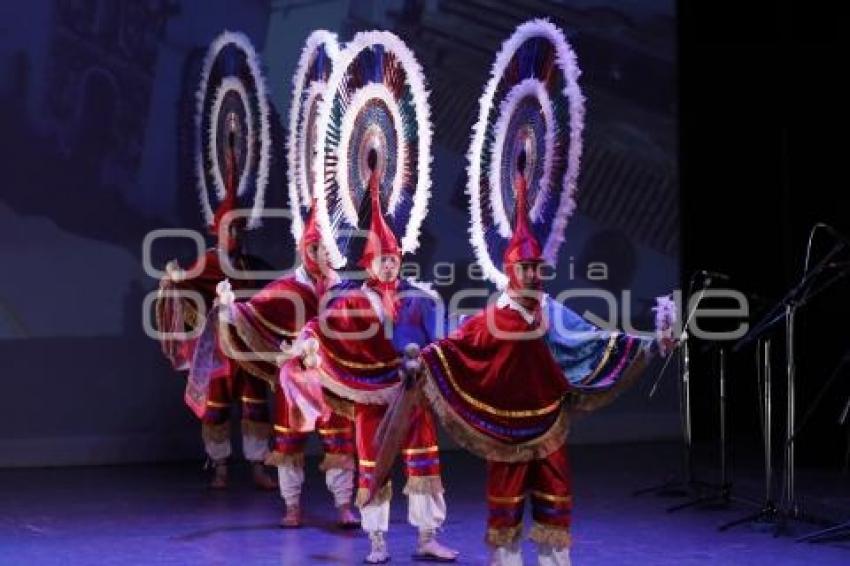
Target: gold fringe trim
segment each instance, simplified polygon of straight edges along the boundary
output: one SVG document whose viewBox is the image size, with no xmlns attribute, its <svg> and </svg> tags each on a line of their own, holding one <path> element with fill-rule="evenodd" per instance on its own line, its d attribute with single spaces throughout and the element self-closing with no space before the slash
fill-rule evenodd
<svg viewBox="0 0 850 566">
<path fill-rule="evenodd" d="M 392 498 L 392 484 L 389 480 L 378 492 L 372 500 L 371 505 L 379 505 L 385 502 L 390 502 Z M 355 504 L 358 508 L 362 508 L 364 505 L 368 496 L 368 489 L 362 487 L 357 489 Z"/>
<path fill-rule="evenodd" d="M 570 426 L 570 418 L 566 409 L 561 410 L 555 422 L 547 431 L 537 438 L 520 444 L 513 444 L 502 442 L 480 433 L 459 416 L 443 397 L 427 365 L 425 365 L 422 389 L 442 425 L 458 444 L 474 454 L 487 460 L 511 463 L 528 461 L 544 458 L 558 449 L 565 443 Z"/>
<path fill-rule="evenodd" d="M 583 413 L 588 413 L 599 409 L 611 403 L 621 394 L 635 383 L 641 376 L 648 363 L 648 358 L 645 347 L 641 347 L 643 348 L 638 354 L 625 371 L 618 383 L 608 390 L 602 393 L 579 393 L 573 394 L 567 404 L 569 408 L 570 412 Z"/>
<path fill-rule="evenodd" d="M 349 454 L 330 453 L 326 453 L 323 458 L 322 462 L 320 464 L 319 469 L 324 472 L 333 469 L 351 470 L 352 471 L 356 469 L 355 461 L 353 455 Z"/>
<path fill-rule="evenodd" d="M 198 320 L 199 316 L 194 302 L 184 298 L 176 298 L 172 295 L 166 296 L 169 293 L 179 292 L 180 288 L 173 283 L 170 279 L 165 278 L 161 283 L 157 296 L 154 302 L 156 329 L 161 332 L 171 333 L 171 328 L 164 328 L 166 312 L 171 303 L 179 303 L 179 308 L 182 312 L 184 324 L 180 331 L 194 332 L 198 324 Z M 167 358 L 173 363 L 176 363 L 171 354 L 171 348 L 165 345 L 171 342 L 177 342 L 177 340 L 160 340 Z"/>
<path fill-rule="evenodd" d="M 479 410 L 498 417 L 513 418 L 524 418 L 548 415 L 560 408 L 563 398 L 561 398 L 540 409 L 526 410 L 507 410 L 494 407 L 482 402 L 464 391 L 457 383 L 454 378 L 452 371 L 442 350 L 439 345 L 435 345 L 434 350 L 439 359 L 445 374 L 453 389 L 469 404 Z"/>
<path fill-rule="evenodd" d="M 155 322 L 155 329 L 161 332 L 165 332 L 163 328 L 164 324 L 166 304 L 162 293 L 160 292 L 154 302 Z M 162 284 L 160 289 L 166 289 Z"/>
<path fill-rule="evenodd" d="M 505 547 L 514 545 L 519 541 L 522 535 L 523 527 L 521 523 L 512 527 L 496 528 L 488 528 L 486 533 L 485 542 L 492 547 Z"/>
<path fill-rule="evenodd" d="M 355 405 L 350 401 L 343 399 L 336 395 L 328 391 L 324 391 L 324 399 L 334 413 L 343 417 L 351 421 L 355 421 Z"/>
<path fill-rule="evenodd" d="M 320 365 L 317 369 L 323 387 L 339 397 L 351 402 L 362 404 L 369 404 L 388 405 L 398 394 L 398 392 L 402 385 L 400 381 L 390 386 L 375 390 L 357 390 L 341 383 L 328 373 Z"/>
<path fill-rule="evenodd" d="M 215 424 L 204 422 L 202 425 L 202 438 L 204 441 L 215 442 L 222 442 L 230 440 L 230 421 L 226 421 L 222 423 Z"/>
<path fill-rule="evenodd" d="M 264 461 L 265 465 L 270 466 L 291 466 L 299 468 L 303 468 L 305 465 L 305 458 L 303 453 L 298 453 L 286 454 L 276 451 L 272 451 L 267 454 Z"/>
<path fill-rule="evenodd" d="M 409 476 L 403 491 L 404 495 L 417 494 L 439 494 L 444 493 L 444 489 L 440 475 L 433 476 Z"/>
<path fill-rule="evenodd" d="M 560 550 L 571 546 L 571 536 L 569 527 L 553 526 L 534 522 L 529 533 L 529 539 L 540 545 L 548 545 Z"/>
<path fill-rule="evenodd" d="M 243 434 L 262 439 L 267 439 L 271 437 L 272 431 L 272 425 L 267 422 L 260 422 L 242 419 L 241 424 L 241 430 Z"/>
</svg>

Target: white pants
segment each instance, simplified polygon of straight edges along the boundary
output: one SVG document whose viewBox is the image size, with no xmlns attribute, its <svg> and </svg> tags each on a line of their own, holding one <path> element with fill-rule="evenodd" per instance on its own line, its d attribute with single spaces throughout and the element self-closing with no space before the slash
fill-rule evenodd
<svg viewBox="0 0 850 566">
<path fill-rule="evenodd" d="M 524 566 L 522 556 L 521 547 L 519 542 L 516 542 L 508 546 L 500 546 L 493 549 L 491 553 L 490 566 Z"/>
<path fill-rule="evenodd" d="M 446 518 L 446 504 L 442 493 L 409 493 L 408 498 L 408 522 L 421 531 L 435 530 L 442 526 Z M 363 531 L 372 532 L 376 531 L 387 532 L 389 526 L 390 500 L 377 504 L 369 504 L 361 508 L 361 519 Z"/>
<path fill-rule="evenodd" d="M 299 505 L 302 488 L 305 477 L 303 466 L 289 463 L 277 466 L 279 482 L 280 493 L 287 506 Z M 326 471 L 325 476 L 327 486 L 334 498 L 336 507 L 351 503 L 353 493 L 354 471 L 345 469 L 333 468 Z"/>
<path fill-rule="evenodd" d="M 492 550 L 490 566 L 523 566 L 523 560 L 520 542 L 518 541 L 509 546 L 501 546 Z M 538 547 L 538 566 L 569 566 L 571 565 L 569 548 L 557 549 L 549 545 L 540 544 Z"/>
<path fill-rule="evenodd" d="M 242 446 L 245 459 L 251 462 L 262 462 L 268 453 L 268 439 L 246 434 L 242 434 Z M 229 458 L 232 453 L 232 447 L 229 439 L 220 441 L 208 439 L 204 439 L 205 450 L 210 459 L 217 461 L 223 460 Z"/>
<path fill-rule="evenodd" d="M 571 566 L 569 547 L 558 549 L 550 545 L 542 544 L 538 544 L 538 562 L 539 566 Z"/>
</svg>

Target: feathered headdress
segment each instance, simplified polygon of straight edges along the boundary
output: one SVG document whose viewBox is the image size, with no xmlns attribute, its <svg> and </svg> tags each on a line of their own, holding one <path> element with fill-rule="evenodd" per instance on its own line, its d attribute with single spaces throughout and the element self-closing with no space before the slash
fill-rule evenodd
<svg viewBox="0 0 850 566">
<path fill-rule="evenodd" d="M 216 230 L 223 215 L 230 210 L 241 207 L 251 207 L 246 222 L 248 229 L 259 226 L 264 203 L 264 194 L 268 179 L 270 147 L 268 98 L 258 56 L 249 39 L 241 33 L 225 31 L 212 42 L 203 61 L 201 80 L 196 97 L 196 146 L 198 150 L 196 169 L 199 196 L 203 217 L 208 227 Z"/>
<path fill-rule="evenodd" d="M 417 248 L 420 228 L 426 214 L 430 192 L 431 130 L 428 96 L 421 68 L 410 49 L 394 34 L 383 30 L 357 33 L 341 52 L 328 81 L 326 95 L 319 108 L 317 134 L 320 145 L 314 163 L 314 177 L 324 181 L 323 190 L 316 190 L 319 223 L 334 266 L 343 266 L 346 257 L 359 257 L 357 247 L 366 242 L 352 237 L 352 231 L 368 229 L 365 213 L 377 197 L 381 214 L 372 214 L 372 218 L 385 217 L 387 226 L 399 241 L 402 253 L 414 252 Z M 369 168 L 369 155 L 374 151 L 377 158 L 376 168 Z M 375 194 L 369 189 L 373 171 L 377 171 Z"/>
<path fill-rule="evenodd" d="M 287 176 L 289 195 L 289 203 L 292 214 L 291 230 L 295 241 L 303 243 L 302 233 L 305 229 L 305 219 L 308 213 L 312 219 L 315 215 L 313 204 L 315 200 L 315 178 L 313 172 L 313 164 L 319 143 L 316 130 L 318 109 L 339 52 L 339 47 L 336 34 L 323 30 L 315 30 L 307 37 L 293 76 L 293 87 L 289 113 L 287 144 Z"/>
<path fill-rule="evenodd" d="M 486 277 L 503 289 L 509 279 L 496 263 L 503 257 L 517 227 L 512 224 L 512 218 L 526 218 L 525 214 L 510 214 L 519 201 L 516 182 L 518 155 L 525 154 L 524 191 L 528 200 L 527 231 L 542 244 L 542 258 L 554 266 L 567 223 L 575 207 L 574 196 L 579 169 L 584 121 L 584 99 L 578 84 L 580 72 L 574 54 L 561 30 L 548 20 L 532 20 L 519 26 L 501 48 L 495 59 L 491 75 L 480 101 L 479 115 L 474 127 L 468 155 L 468 185 L 471 219 L 470 234 L 476 258 Z"/>
</svg>

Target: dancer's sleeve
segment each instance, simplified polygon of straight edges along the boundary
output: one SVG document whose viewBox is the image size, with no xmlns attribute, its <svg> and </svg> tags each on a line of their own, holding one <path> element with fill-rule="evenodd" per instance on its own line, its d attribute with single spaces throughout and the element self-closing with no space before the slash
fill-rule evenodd
<svg viewBox="0 0 850 566">
<path fill-rule="evenodd" d="M 290 276 L 271 283 L 247 301 L 235 302 L 227 306 L 220 321 L 219 332 L 226 354 L 248 372 L 275 385 L 278 380 L 278 357 L 281 353 L 281 347 L 292 343 L 304 325 L 317 315 L 317 299 L 310 289 L 298 283 Z"/>
<path fill-rule="evenodd" d="M 610 403 L 616 396 L 635 382 L 643 372 L 649 360 L 657 351 L 657 341 L 652 337 L 638 336 L 616 331 L 603 330 L 593 325 L 559 302 L 550 298 L 546 302 L 546 312 L 549 326 L 545 338 L 548 347 L 569 385 L 571 390 L 571 408 L 578 410 L 592 410 Z"/>
</svg>

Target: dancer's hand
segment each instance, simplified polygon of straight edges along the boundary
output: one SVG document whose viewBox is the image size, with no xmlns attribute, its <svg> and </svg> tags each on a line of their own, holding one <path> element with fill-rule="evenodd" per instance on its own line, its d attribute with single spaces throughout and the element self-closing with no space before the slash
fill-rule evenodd
<svg viewBox="0 0 850 566">
<path fill-rule="evenodd" d="M 319 341 L 315 338 L 311 337 L 303 342 L 302 362 L 305 368 L 317 368 L 319 365 L 319 358 L 318 354 L 319 348 Z"/>
<path fill-rule="evenodd" d="M 663 357 L 665 357 L 676 348 L 679 344 L 679 340 L 671 335 L 662 336 L 658 340 L 658 344 L 660 355 Z"/>
<path fill-rule="evenodd" d="M 404 357 L 401 368 L 403 379 L 406 383 L 411 384 L 421 375 L 422 365 L 420 357 L 420 349 L 418 345 L 414 343 L 409 343 L 405 348 L 404 353 Z"/>
<path fill-rule="evenodd" d="M 276 357 L 277 364 L 280 368 L 288 361 L 296 358 L 300 358 L 303 354 L 304 342 L 297 339 L 292 341 L 286 340 L 281 341 L 279 348 L 280 348 L 280 352 Z"/>
<path fill-rule="evenodd" d="M 229 280 L 225 279 L 217 284 L 216 289 L 218 305 L 227 306 L 232 305 L 235 300 L 235 295 L 232 290 Z"/>
<path fill-rule="evenodd" d="M 182 282 L 186 277 L 186 272 L 181 268 L 176 260 L 171 260 L 165 265 L 166 276 L 171 282 L 176 283 Z"/>
</svg>

